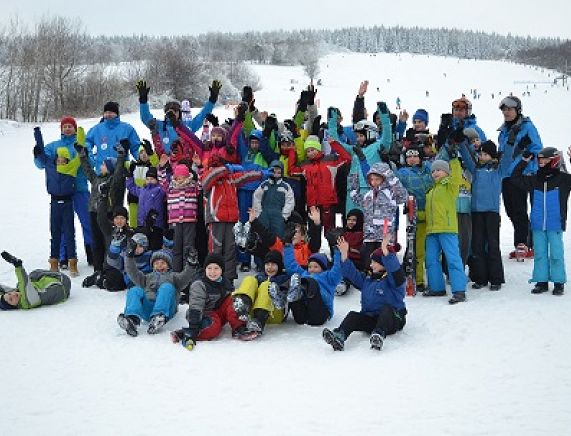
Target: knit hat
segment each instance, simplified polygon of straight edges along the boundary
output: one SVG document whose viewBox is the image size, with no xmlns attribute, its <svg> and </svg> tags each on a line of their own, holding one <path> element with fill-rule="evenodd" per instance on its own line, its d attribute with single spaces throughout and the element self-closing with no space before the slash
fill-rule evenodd
<svg viewBox="0 0 571 436">
<path fill-rule="evenodd" d="M 492 157 L 493 158 L 497 158 L 497 148 L 496 144 L 492 141 L 488 140 L 482 144 L 481 147 L 481 151 L 486 153 Z"/>
<path fill-rule="evenodd" d="M 113 112 L 119 115 L 119 104 L 116 102 L 110 101 L 106 103 L 103 108 L 103 112 Z"/>
<path fill-rule="evenodd" d="M 184 164 L 180 164 L 174 167 L 173 176 L 176 177 L 181 176 L 187 178 L 190 176 L 190 172 L 188 167 Z"/>
<path fill-rule="evenodd" d="M 161 249 L 156 251 L 152 254 L 150 261 L 151 267 L 152 267 L 155 261 L 158 260 L 164 260 L 167 264 L 169 269 L 172 269 L 172 261 L 173 263 L 172 255 L 170 251 L 170 250 Z"/>
<path fill-rule="evenodd" d="M 281 272 L 285 269 L 283 261 L 283 257 L 281 253 L 279 251 L 275 250 L 271 250 L 265 255 L 264 260 L 264 264 L 269 263 L 274 263 L 278 266 L 278 270 Z"/>
<path fill-rule="evenodd" d="M 284 166 L 282 162 L 278 160 L 274 160 L 270 162 L 269 168 L 279 168 L 282 170 L 282 174 L 284 170 Z"/>
<path fill-rule="evenodd" d="M 294 211 L 296 210 L 292 211 L 287 221 L 287 223 L 290 223 L 299 224 L 303 226 L 305 225 L 305 221 L 301 215 L 296 211 Z"/>
<path fill-rule="evenodd" d="M 382 256 L 383 258 L 383 252 L 381 248 L 378 248 L 372 252 L 370 256 L 370 259 L 382 265 L 383 265 Z"/>
<path fill-rule="evenodd" d="M 127 209 L 123 206 L 116 206 L 113 210 L 113 218 L 118 217 L 116 216 L 121 216 L 127 219 L 128 221 L 128 213 Z"/>
<path fill-rule="evenodd" d="M 424 122 L 427 126 L 429 121 L 429 116 L 427 111 L 424 109 L 418 109 L 415 113 L 412 118 L 413 120 L 417 119 Z"/>
<path fill-rule="evenodd" d="M 132 236 L 132 240 L 138 245 L 142 246 L 143 248 L 147 249 L 149 245 L 148 239 L 146 235 L 142 233 L 136 233 Z"/>
<path fill-rule="evenodd" d="M 150 177 L 158 180 L 158 175 L 157 168 L 155 167 L 149 167 L 145 175 L 146 178 Z"/>
<path fill-rule="evenodd" d="M 209 264 L 213 264 L 213 263 L 217 265 L 224 271 L 224 265 L 225 263 L 223 257 L 220 255 L 215 253 L 211 253 L 206 256 L 206 257 L 204 261 L 204 268 L 206 268 Z"/>
<path fill-rule="evenodd" d="M 66 116 L 62 118 L 60 122 L 60 128 L 63 127 L 64 124 L 72 124 L 77 131 L 77 125 L 76 121 L 73 117 L 69 116 Z"/>
<path fill-rule="evenodd" d="M 450 167 L 448 162 L 443 160 L 436 160 L 432 162 L 431 171 L 433 172 L 437 170 L 441 170 L 447 173 L 448 174 L 450 174 Z"/>
<path fill-rule="evenodd" d="M 477 131 L 473 128 L 469 127 L 471 128 L 466 128 L 463 130 L 463 134 L 471 141 L 475 139 L 479 139 L 479 135 Z"/>
<path fill-rule="evenodd" d="M 323 271 L 327 270 L 328 268 L 328 260 L 325 254 L 321 253 L 315 253 L 310 256 L 308 260 L 308 264 L 313 261 L 314 262 L 318 263 L 321 267 Z"/>
<path fill-rule="evenodd" d="M 304 144 L 304 150 L 306 150 L 309 148 L 313 148 L 321 152 L 322 148 L 322 147 L 318 136 L 314 135 L 309 135 L 305 141 Z"/>
<path fill-rule="evenodd" d="M 114 172 L 116 165 L 117 159 L 112 157 L 109 157 L 103 160 L 108 172 L 111 174 Z"/>
<path fill-rule="evenodd" d="M 17 306 L 14 306 L 10 304 L 5 300 L 4 295 L 5 294 L 1 294 L 0 297 L 0 310 L 12 310 L 17 309 Z"/>
</svg>

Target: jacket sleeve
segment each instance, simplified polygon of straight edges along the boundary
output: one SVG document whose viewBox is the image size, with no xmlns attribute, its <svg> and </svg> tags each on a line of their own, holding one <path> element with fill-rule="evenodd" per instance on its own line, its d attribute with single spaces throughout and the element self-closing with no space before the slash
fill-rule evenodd
<svg viewBox="0 0 571 436">
<path fill-rule="evenodd" d="M 41 302 L 39 294 L 30 281 L 27 273 L 24 268 L 25 267 L 20 266 L 15 268 L 15 273 L 17 278 L 18 288 L 21 297 L 20 298 L 19 306 L 23 309 L 30 309 L 41 305 Z"/>
<path fill-rule="evenodd" d="M 405 276 L 400 263 L 397 257 L 394 253 L 390 253 L 386 256 L 382 256 L 382 261 L 387 271 L 392 277 L 394 282 L 397 287 L 402 285 L 406 280 Z"/>
<path fill-rule="evenodd" d="M 129 277 L 135 285 L 144 289 L 146 288 L 146 275 L 137 268 L 136 262 L 134 257 L 130 257 L 126 256 L 125 259 L 125 271 Z"/>
<path fill-rule="evenodd" d="M 263 194 L 262 184 L 255 189 L 255 190 L 252 196 L 252 208 L 256 211 L 258 215 L 260 214 L 262 210 L 262 206 L 261 202 Z"/>
<path fill-rule="evenodd" d="M 364 274 L 358 271 L 353 262 L 349 258 L 341 262 L 341 272 L 343 277 L 351 282 L 357 289 L 361 290 L 363 286 L 365 278 Z"/>
<path fill-rule="evenodd" d="M 178 290 L 184 289 L 190 283 L 195 279 L 197 279 L 200 272 L 198 268 L 192 266 L 185 261 L 183 272 L 175 273 L 173 277 L 174 286 Z"/>
<path fill-rule="evenodd" d="M 214 103 L 207 100 L 204 105 L 200 112 L 194 117 L 192 119 L 189 123 L 185 123 L 189 129 L 193 132 L 198 131 L 202 126 L 205 119 L 207 115 L 211 113 L 214 107 Z"/>
<path fill-rule="evenodd" d="M 475 175 L 476 167 L 476 163 L 472 155 L 469 151 L 467 147 L 466 141 L 465 141 L 460 144 L 459 150 L 464 164 L 467 170 L 471 172 L 474 176 Z"/>
<path fill-rule="evenodd" d="M 514 146 L 512 145 L 506 144 L 505 148 L 500 160 L 498 170 L 499 173 L 502 178 L 510 176 L 510 168 L 513 161 L 513 150 Z"/>
<path fill-rule="evenodd" d="M 189 294 L 189 314 L 191 319 L 189 319 L 189 323 L 194 324 L 198 321 L 199 323 L 202 319 L 204 310 L 205 309 L 208 296 L 206 287 L 203 281 L 197 280 L 191 284 Z M 193 327 L 191 324 L 191 328 Z"/>
<path fill-rule="evenodd" d="M 160 135 L 157 130 L 153 132 L 151 132 L 151 136 L 152 142 L 154 146 L 156 154 L 160 157 L 161 156 L 166 153 L 165 152 L 164 146 L 163 144 Z"/>
<path fill-rule="evenodd" d="M 332 286 L 331 289 L 332 291 L 336 285 L 340 283 L 342 279 L 341 266 L 340 267 L 341 261 L 340 254 L 339 250 L 335 247 L 333 257 L 333 264 L 331 268 L 327 273 L 327 279 Z"/>
<path fill-rule="evenodd" d="M 316 253 L 320 251 L 321 245 L 321 238 L 322 224 L 317 225 L 309 218 L 308 227 L 308 239 L 309 239 L 308 243 L 309 249 L 311 253 Z"/>
<path fill-rule="evenodd" d="M 138 152 L 141 141 L 136 131 L 132 126 L 128 125 L 129 131 L 128 139 L 130 144 L 130 152 L 132 156 L 135 160 L 139 158 L 138 157 L 139 152 Z"/>
<path fill-rule="evenodd" d="M 219 166 L 221 167 L 216 167 L 210 170 L 203 175 L 204 176 L 201 182 L 202 183 L 203 191 L 205 194 L 209 193 L 216 182 L 229 174 L 229 170 L 224 166 Z"/>
<path fill-rule="evenodd" d="M 272 247 L 275 243 L 277 238 L 275 234 L 270 231 L 256 218 L 251 223 L 251 231 L 255 232 L 259 236 L 261 241 L 260 245 L 267 248 Z"/>
<path fill-rule="evenodd" d="M 282 210 L 282 215 L 285 221 L 286 220 L 290 217 L 290 216 L 295 207 L 295 196 L 293 190 L 290 185 L 286 183 L 287 190 L 285 194 L 285 201 L 284 206 Z"/>
<path fill-rule="evenodd" d="M 302 275 L 300 276 L 305 277 L 309 274 L 304 269 L 300 267 L 295 258 L 294 253 L 293 247 L 290 243 L 284 247 L 284 265 L 286 269 L 287 274 L 291 276 L 296 273 Z"/>
<path fill-rule="evenodd" d="M 330 143 L 332 149 L 338 156 L 335 161 L 335 166 L 339 167 L 343 165 L 351 162 L 352 158 L 351 156 L 340 143 L 340 142 L 336 140 L 332 140 L 328 142 Z"/>
<path fill-rule="evenodd" d="M 355 124 L 360 121 L 366 119 L 365 112 L 365 101 L 364 97 L 357 96 L 354 102 L 352 116 L 352 120 L 353 124 Z"/>
<path fill-rule="evenodd" d="M 382 131 L 380 141 L 381 146 L 381 151 L 387 153 L 390 151 L 392 143 L 392 126 L 389 114 L 380 113 L 380 117 L 382 126 Z"/>
<path fill-rule="evenodd" d="M 458 197 L 459 193 L 460 186 L 462 182 L 462 171 L 461 166 L 458 159 L 456 158 L 449 161 L 451 170 L 451 174 L 449 180 L 449 189 L 454 198 Z"/>
<path fill-rule="evenodd" d="M 295 150 L 291 149 L 290 151 L 289 149 L 288 160 L 288 174 L 289 176 L 296 175 L 305 176 L 303 168 L 297 165 L 296 152 Z"/>
<path fill-rule="evenodd" d="M 314 120 L 317 118 L 318 114 L 318 110 L 317 105 L 313 104 L 315 105 L 308 105 L 308 109 L 306 113 L 307 113 L 308 116 L 304 126 L 304 130 L 305 130 L 311 134 L 312 134 L 311 130 L 312 130 Z"/>
<path fill-rule="evenodd" d="M 147 103 L 140 103 L 140 118 L 144 125 L 148 125 L 149 121 L 153 119 L 154 118 L 151 113 L 150 111 L 149 104 Z"/>
<path fill-rule="evenodd" d="M 273 151 L 269 145 L 268 140 L 268 138 L 263 137 L 261 141 L 260 140 L 260 145 L 259 150 L 263 157 L 265 161 L 269 164 L 274 160 L 278 160 L 279 158 L 279 154 Z"/>
<path fill-rule="evenodd" d="M 536 179 L 536 175 L 523 175 L 523 172 L 526 167 L 528 162 L 521 160 L 514 169 L 510 178 L 510 182 L 527 191 L 533 191 Z"/>
<path fill-rule="evenodd" d="M 199 155 L 202 160 L 204 145 L 200 139 L 196 136 L 192 130 L 187 127 L 183 123 L 179 123 L 175 129 L 176 132 L 183 142 L 191 147 L 193 151 Z"/>
<path fill-rule="evenodd" d="M 139 197 L 141 188 L 135 184 L 133 177 L 128 177 L 126 180 L 126 186 L 129 193 L 137 197 Z"/>
<path fill-rule="evenodd" d="M 86 152 L 85 154 L 80 155 L 80 165 L 90 183 L 93 184 L 97 176 L 91 165 L 88 155 L 87 156 L 87 150 L 85 150 Z"/>
</svg>

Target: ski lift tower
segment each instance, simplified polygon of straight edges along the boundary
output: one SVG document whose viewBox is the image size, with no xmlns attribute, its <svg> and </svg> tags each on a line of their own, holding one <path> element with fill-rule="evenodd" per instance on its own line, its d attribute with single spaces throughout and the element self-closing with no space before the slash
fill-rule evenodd
<svg viewBox="0 0 571 436">
<path fill-rule="evenodd" d="M 569 76 L 571 73 L 571 69 L 568 65 L 568 61 L 566 59 L 565 63 L 565 67 L 564 70 L 561 75 L 557 77 L 554 80 L 555 85 L 559 79 L 562 81 L 562 86 L 565 87 L 569 78 Z"/>
</svg>

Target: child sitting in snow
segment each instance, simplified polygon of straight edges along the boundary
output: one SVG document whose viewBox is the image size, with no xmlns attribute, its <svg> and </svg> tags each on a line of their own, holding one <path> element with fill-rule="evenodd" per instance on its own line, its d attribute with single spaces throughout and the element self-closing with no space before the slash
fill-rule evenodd
<svg viewBox="0 0 571 436">
<path fill-rule="evenodd" d="M 225 265 L 224 259 L 220 255 L 212 253 L 206 257 L 204 264 L 204 271 L 201 278 L 193 282 L 190 288 L 189 307 L 186 316 L 189 323 L 189 327 L 172 332 L 171 338 L 174 343 L 181 342 L 181 345 L 190 351 L 194 348 L 197 340 L 210 340 L 219 336 L 224 325 L 229 322 L 234 337 L 244 332 L 246 321 L 240 319 L 234 309 L 231 295 L 234 290 L 232 282 L 223 276 Z"/>
<path fill-rule="evenodd" d="M 386 335 L 390 335 L 402 330 L 406 322 L 405 294 L 404 290 L 405 276 L 397 257 L 389 248 L 388 238 L 384 239 L 380 248 L 374 251 L 370 257 L 370 266 L 367 274 L 358 271 L 354 264 L 348 259 L 349 245 L 345 238 L 340 238 L 338 245 L 341 256 L 341 270 L 343 277 L 351 281 L 357 289 L 361 291 L 361 312 L 352 311 L 348 313 L 338 328 L 331 330 L 324 328 L 323 333 L 323 339 L 337 351 L 343 351 L 344 343 L 351 333 L 355 331 L 363 331 L 369 333 L 371 347 L 378 350 L 382 348 Z"/>
<path fill-rule="evenodd" d="M 10 263 L 14 266 L 17 279 L 17 284 L 16 288 L 4 285 L 0 285 L 0 310 L 29 309 L 47 305 L 53 305 L 67 300 L 70 296 L 71 282 L 68 276 L 59 272 L 55 272 L 38 269 L 34 270 L 28 275 L 22 265 L 22 261 L 4 250 L 0 255 L 6 262 Z"/>
<path fill-rule="evenodd" d="M 285 273 L 282 255 L 279 251 L 273 250 L 267 253 L 264 259 L 264 272 L 251 276 L 245 277 L 239 287 L 233 294 L 233 306 L 236 313 L 241 320 L 247 321 L 246 329 L 238 335 L 239 338 L 245 340 L 252 340 L 261 335 L 267 322 L 271 324 L 279 324 L 283 322 L 285 317 L 284 309 L 278 309 L 273 306 L 270 296 L 270 290 L 273 286 L 287 289 L 289 282 L 289 276 Z M 274 289 L 273 293 L 277 293 Z"/>
<path fill-rule="evenodd" d="M 135 285 L 127 291 L 125 311 L 118 315 L 117 321 L 120 327 L 125 330 L 127 334 L 134 337 L 138 335 L 137 328 L 143 319 L 150 322 L 146 333 L 156 334 L 165 323 L 175 315 L 178 305 L 180 291 L 189 284 L 195 274 L 197 263 L 196 252 L 188 253 L 187 264 L 182 272 L 176 273 L 172 271 L 172 257 L 169 250 L 158 250 L 152 254 L 150 261 L 153 271 L 146 274 L 138 270 L 135 258 L 137 243 L 131 238 L 128 242 L 125 260 L 125 268 L 126 272 Z"/>
<path fill-rule="evenodd" d="M 103 274 L 102 285 L 104 289 L 111 291 L 123 290 L 135 286 L 125 270 L 125 259 L 128 234 L 123 232 L 123 235 L 118 234 L 113 239 L 108 250 L 106 266 Z M 134 259 L 140 272 L 147 273 L 152 271 L 150 263 L 152 252 L 149 248 L 149 242 L 147 236 L 142 233 L 136 233 L 131 237 L 136 244 Z"/>
</svg>

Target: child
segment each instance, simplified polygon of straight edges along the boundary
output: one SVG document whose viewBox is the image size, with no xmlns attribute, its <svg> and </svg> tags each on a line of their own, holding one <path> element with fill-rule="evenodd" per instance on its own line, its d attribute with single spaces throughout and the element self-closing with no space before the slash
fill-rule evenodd
<svg viewBox="0 0 571 436">
<path fill-rule="evenodd" d="M 174 167 L 172 178 L 167 177 L 166 165 L 169 157 L 165 154 L 161 156 L 158 174 L 160 186 L 166 194 L 167 204 L 167 218 L 169 226 L 173 229 L 174 233 L 173 262 L 174 270 L 177 272 L 181 271 L 183 266 L 183 254 L 194 248 L 195 244 L 197 225 L 198 198 L 200 189 L 195 172 L 190 170 L 186 164 L 179 164 Z"/>
<path fill-rule="evenodd" d="M 271 287 L 270 294 L 274 307 L 279 309 L 284 308 L 287 302 L 297 324 L 307 324 L 313 326 L 322 325 L 333 316 L 333 301 L 335 288 L 342 278 L 340 270 L 340 256 L 339 251 L 335 250 L 332 269 L 328 269 L 328 259 L 323 253 L 314 253 L 309 257 L 307 271 L 303 269 L 295 259 L 291 233 L 284 237 L 285 246 L 284 251 L 285 268 L 290 278 L 289 289 L 285 290 L 277 287 Z"/>
<path fill-rule="evenodd" d="M 0 285 L 0 310 L 29 309 L 41 306 L 58 304 L 68 299 L 70 295 L 71 283 L 70 278 L 59 272 L 55 272 L 37 269 L 33 271 L 28 275 L 22 265 L 22 261 L 16 258 L 4 250 L 0 255 L 6 262 L 10 263 L 15 267 L 15 271 L 18 283 L 16 289 L 4 285 Z"/>
<path fill-rule="evenodd" d="M 548 281 L 554 282 L 553 295 L 563 295 L 566 278 L 566 274 L 564 257 L 563 234 L 566 228 L 567 206 L 571 188 L 571 175 L 560 171 L 561 154 L 555 147 L 545 147 L 537 154 L 539 169 L 535 175 L 522 175 L 526 166 L 532 159 L 533 155 L 528 151 L 522 155 L 522 161 L 515 167 L 511 181 L 522 189 L 532 192 L 532 208 L 530 216 L 532 234 L 534 243 L 534 265 L 532 277 L 529 281 L 537 283 L 531 292 L 536 295 L 548 291 Z M 567 152 L 571 160 L 571 146 Z"/>
<path fill-rule="evenodd" d="M 253 276 L 249 276 L 245 277 L 239 287 L 233 294 L 233 304 L 234 310 L 241 320 L 247 321 L 246 329 L 240 333 L 239 338 L 245 340 L 251 340 L 261 335 L 267 322 L 274 324 L 279 324 L 283 322 L 285 318 L 285 313 L 284 309 L 278 309 L 273 306 L 269 290 L 273 287 L 278 287 L 287 289 L 289 282 L 289 276 L 285 274 L 285 270 L 282 255 L 279 251 L 273 250 L 267 253 L 264 259 L 264 273 L 260 273 Z"/>
<path fill-rule="evenodd" d="M 55 158 L 51 158 L 46 155 L 38 127 L 35 133 L 37 142 L 33 149 L 34 157 L 45 168 L 46 176 L 46 188 L 51 197 L 50 208 L 50 221 L 51 243 L 49 263 L 51 272 L 58 272 L 60 249 L 63 233 L 65 243 L 66 257 L 69 263 L 69 270 L 72 277 L 78 276 L 74 221 L 73 196 L 76 191 L 76 176 L 80 165 L 80 161 L 77 155 L 72 160 L 69 151 L 66 147 L 57 147 Z"/>
<path fill-rule="evenodd" d="M 361 259 L 367 263 L 363 265 L 363 270 L 367 267 L 369 257 L 371 252 L 378 247 L 384 238 L 385 223 L 387 223 L 387 234 L 390 240 L 394 240 L 396 233 L 395 219 L 399 204 L 405 204 L 407 197 L 407 191 L 386 163 L 379 162 L 372 165 L 366 176 L 370 189 L 366 194 L 361 194 L 357 178 L 351 178 L 352 188 L 350 195 L 354 204 L 363 209 L 364 215 L 364 230 L 363 245 L 361 252 Z"/>
<path fill-rule="evenodd" d="M 137 226 L 144 226 L 145 219 L 151 210 L 157 211 L 157 216 L 155 225 L 161 228 L 165 228 L 165 220 L 164 211 L 166 202 L 165 199 L 165 193 L 159 184 L 157 171 L 157 167 L 149 167 L 145 175 L 146 179 L 144 187 L 140 187 L 135 184 L 133 177 L 126 178 L 126 186 L 130 194 L 138 198 L 139 200 L 137 211 Z"/>
<path fill-rule="evenodd" d="M 375 250 L 370 257 L 370 266 L 368 274 L 360 273 L 348 257 L 349 245 L 345 238 L 340 238 L 338 245 L 341 256 L 341 269 L 343 277 L 351 281 L 357 289 L 361 289 L 361 312 L 350 311 L 340 325 L 332 331 L 326 328 L 323 331 L 323 339 L 337 351 L 343 351 L 345 341 L 353 331 L 364 331 L 370 334 L 371 349 L 381 350 L 386 336 L 401 331 L 406 323 L 407 310 L 404 303 L 405 295 L 404 289 L 405 275 L 395 254 L 389 250 L 389 243 L 388 238 L 384 239 L 380 249 Z"/>
<path fill-rule="evenodd" d="M 477 165 L 473 160 L 471 152 L 465 143 L 460 144 L 460 151 L 464 164 L 473 176 L 471 209 L 472 221 L 470 276 L 473 282 L 472 289 L 484 288 L 489 282 L 491 291 L 498 291 L 504 281 L 504 272 L 499 244 L 500 214 L 500 197 L 503 178 L 509 176 L 509 169 L 512 161 L 513 145 L 507 145 L 498 164 L 497 145 L 489 140 L 481 144 Z"/>
<path fill-rule="evenodd" d="M 236 336 L 243 332 L 246 322 L 239 319 L 233 307 L 231 294 L 234 290 L 232 282 L 223 276 L 225 261 L 220 255 L 212 253 L 207 256 L 204 263 L 204 271 L 201 278 L 193 282 L 190 288 L 189 307 L 186 316 L 190 327 L 177 330 L 171 334 L 171 338 L 175 344 L 180 341 L 182 346 L 189 350 L 194 348 L 197 340 L 210 340 L 218 337 L 227 321 L 232 329 L 232 335 Z"/>
<path fill-rule="evenodd" d="M 349 245 L 348 253 L 348 257 L 355 265 L 357 269 L 361 269 L 361 256 L 360 252 L 363 244 L 363 240 L 364 236 L 363 231 L 364 217 L 363 212 L 359 209 L 352 209 L 347 213 L 346 220 L 346 224 L 343 230 L 343 236 Z M 335 294 L 338 295 L 342 295 L 346 294 L 352 284 L 344 278 L 340 284 L 336 287 Z"/>
<path fill-rule="evenodd" d="M 189 284 L 195 273 L 195 264 L 191 264 L 193 256 L 189 255 L 184 271 L 178 273 L 172 272 L 172 256 L 168 250 L 159 250 L 153 253 L 150 262 L 153 271 L 146 274 L 138 270 L 135 258 L 137 243 L 131 238 L 126 249 L 125 268 L 128 275 L 135 285 L 128 290 L 124 312 L 118 315 L 117 321 L 120 327 L 125 330 L 127 334 L 134 337 L 138 335 L 137 329 L 142 319 L 149 321 L 147 334 L 156 334 L 164 324 L 176 314 L 180 291 Z"/>
<path fill-rule="evenodd" d="M 440 259 L 441 252 L 445 255 L 450 276 L 453 296 L 449 300 L 450 305 L 466 301 L 465 289 L 466 285 L 466 278 L 459 249 L 458 234 L 458 224 L 456 210 L 456 202 L 462 177 L 460 163 L 456 157 L 448 162 L 441 160 L 435 160 L 432 164 L 432 176 L 435 183 L 433 188 L 426 195 L 426 206 L 427 233 L 426 242 L 426 264 L 428 280 L 428 287 L 423 293 L 423 297 L 446 296 L 445 284 Z"/>
<path fill-rule="evenodd" d="M 136 186 L 143 187 L 146 182 L 146 174 L 148 169 L 157 165 L 159 160 L 157 156 L 154 152 L 151 144 L 148 140 L 144 139 L 139 148 L 137 160 L 132 161 L 129 166 L 129 174 L 133 179 Z M 133 228 L 137 228 L 137 217 L 138 197 L 128 192 L 127 196 L 130 218 L 129 225 Z"/>
<path fill-rule="evenodd" d="M 134 286 L 134 284 L 125 271 L 125 259 L 124 261 L 128 235 L 123 233 L 122 237 L 118 234 L 114 236 L 108 251 L 107 260 L 102 276 L 102 287 L 109 291 L 114 291 L 123 290 Z M 136 233 L 131 237 L 136 244 L 134 257 L 137 267 L 143 273 L 151 273 L 150 259 L 153 253 L 149 249 L 149 244 L 147 236 L 142 233 Z"/>
</svg>

